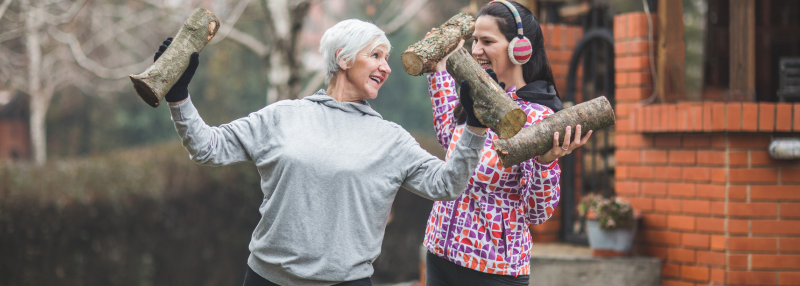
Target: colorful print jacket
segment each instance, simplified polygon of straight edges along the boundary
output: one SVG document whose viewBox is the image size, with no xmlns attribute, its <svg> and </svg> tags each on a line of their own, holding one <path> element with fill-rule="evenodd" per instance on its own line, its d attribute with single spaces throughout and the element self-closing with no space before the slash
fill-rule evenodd
<svg viewBox="0 0 800 286">
<path fill-rule="evenodd" d="M 529 274 L 530 251 L 532 242 L 528 228 L 529 224 L 541 224 L 551 217 L 560 197 L 560 170 L 557 160 L 549 164 L 541 164 L 534 158 L 519 164 L 505 168 L 501 166 L 491 143 L 498 136 L 489 129 L 480 162 L 470 179 L 467 188 L 456 201 L 436 201 L 427 222 L 424 244 L 433 253 L 461 266 L 488 273 L 516 276 Z M 448 159 L 463 131 L 466 125 L 457 125 L 453 110 L 458 102 L 454 79 L 447 71 L 431 73 L 428 77 L 435 127 L 439 143 L 446 149 Z M 516 87 L 510 87 L 507 93 L 528 115 L 525 128 L 554 113 L 550 108 L 523 100 L 516 96 Z"/>
</svg>

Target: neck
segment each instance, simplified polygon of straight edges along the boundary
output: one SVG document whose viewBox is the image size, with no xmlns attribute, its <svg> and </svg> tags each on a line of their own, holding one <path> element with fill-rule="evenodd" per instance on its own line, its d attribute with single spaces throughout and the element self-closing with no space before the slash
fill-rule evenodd
<svg viewBox="0 0 800 286">
<path fill-rule="evenodd" d="M 336 75 L 331 81 L 327 90 L 326 91 L 327 94 L 334 99 L 340 102 L 360 102 L 364 101 L 351 92 L 354 90 L 351 85 L 353 85 L 348 81 L 347 81 L 346 77 L 340 70 Z"/>
<path fill-rule="evenodd" d="M 519 89 L 526 85 L 526 83 L 522 74 L 522 65 L 513 65 L 512 68 L 506 70 L 502 72 L 494 71 L 497 75 L 499 82 L 504 82 L 509 89 L 512 86 L 516 86 L 516 89 Z"/>
</svg>

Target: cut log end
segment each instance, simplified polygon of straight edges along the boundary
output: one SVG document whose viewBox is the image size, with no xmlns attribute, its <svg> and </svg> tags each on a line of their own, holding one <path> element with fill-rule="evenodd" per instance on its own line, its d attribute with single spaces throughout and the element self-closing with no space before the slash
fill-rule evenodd
<svg viewBox="0 0 800 286">
<path fill-rule="evenodd" d="M 159 106 L 159 102 L 160 100 L 157 96 L 155 92 L 144 82 L 138 79 L 133 75 L 130 76 L 132 83 L 133 81 L 134 88 L 139 96 L 148 104 L 154 108 Z"/>
<path fill-rule="evenodd" d="M 513 109 L 508 112 L 501 120 L 497 128 L 499 132 L 497 132 L 499 139 L 507 139 L 512 137 L 518 133 L 527 121 L 527 116 L 525 112 L 520 109 Z"/>
<path fill-rule="evenodd" d="M 212 21 L 210 21 L 208 25 L 209 35 L 207 36 L 206 43 L 208 43 L 215 35 L 218 29 L 219 25 L 218 21 L 216 20 Z"/>
<path fill-rule="evenodd" d="M 401 56 L 401 61 L 404 68 L 410 75 L 414 76 L 418 76 L 422 74 L 423 66 L 423 59 L 418 55 L 412 52 L 406 51 Z"/>
</svg>

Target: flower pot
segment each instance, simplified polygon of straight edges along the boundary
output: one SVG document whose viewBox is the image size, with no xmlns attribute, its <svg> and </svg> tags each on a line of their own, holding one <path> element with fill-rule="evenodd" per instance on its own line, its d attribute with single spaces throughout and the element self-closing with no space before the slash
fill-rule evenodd
<svg viewBox="0 0 800 286">
<path fill-rule="evenodd" d="M 597 219 L 587 219 L 586 224 L 589 243 L 592 250 L 593 256 L 611 257 L 618 256 L 626 256 L 630 254 L 636 232 L 636 223 L 633 228 L 621 228 L 610 230 L 601 229 Z"/>
</svg>

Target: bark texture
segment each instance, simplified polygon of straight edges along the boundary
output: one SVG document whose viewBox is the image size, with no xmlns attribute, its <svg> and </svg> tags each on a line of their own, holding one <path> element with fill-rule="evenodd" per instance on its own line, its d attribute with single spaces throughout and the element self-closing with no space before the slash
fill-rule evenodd
<svg viewBox="0 0 800 286">
<path fill-rule="evenodd" d="M 615 117 L 613 109 L 606 97 L 602 96 L 563 110 L 547 117 L 541 121 L 522 130 L 515 136 L 506 140 L 499 139 L 493 141 L 493 145 L 503 166 L 507 167 L 515 165 L 539 155 L 545 154 L 549 150 L 553 148 L 553 134 L 559 131 L 559 147 L 564 141 L 564 132 L 567 126 L 572 126 L 573 131 L 578 124 L 582 125 L 581 136 L 585 135 L 590 130 L 600 130 L 615 124 Z"/>
<path fill-rule="evenodd" d="M 460 13 L 452 17 L 438 28 L 434 29 L 428 37 L 410 46 L 401 56 L 401 60 L 404 68 L 410 75 L 417 76 L 426 73 L 434 72 L 439 61 L 455 49 L 461 39 L 466 39 L 472 36 L 474 29 L 475 18 L 468 14 Z"/>
<path fill-rule="evenodd" d="M 165 95 L 181 76 L 189 64 L 190 55 L 195 52 L 200 52 L 213 37 L 219 29 L 220 23 L 219 19 L 207 9 L 197 8 L 190 16 L 173 40 L 169 47 L 156 62 L 139 75 L 129 75 L 136 91 L 142 99 L 153 107 L 157 107 Z"/>
<path fill-rule="evenodd" d="M 510 138 L 519 132 L 522 127 L 526 122 L 527 118 L 526 114 L 506 93 L 480 66 L 473 56 L 463 48 L 452 54 L 447 61 L 447 69 L 453 76 L 457 83 L 466 80 L 470 86 L 470 95 L 474 102 L 475 115 L 482 123 L 490 128 L 502 139 Z"/>
</svg>

